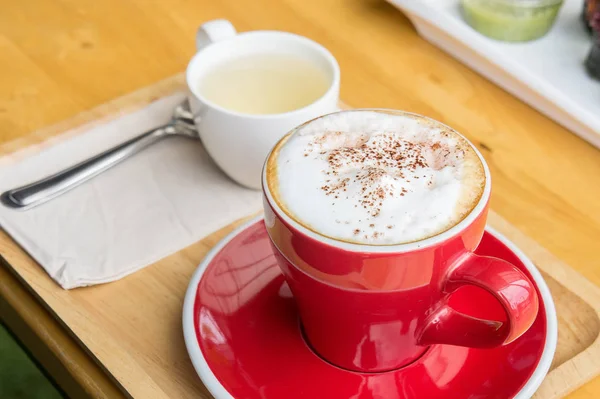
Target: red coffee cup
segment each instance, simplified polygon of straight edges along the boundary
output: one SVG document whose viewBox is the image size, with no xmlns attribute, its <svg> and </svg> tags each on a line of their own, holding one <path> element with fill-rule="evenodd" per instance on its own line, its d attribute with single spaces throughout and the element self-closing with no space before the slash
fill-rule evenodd
<svg viewBox="0 0 600 399">
<path fill-rule="evenodd" d="M 532 282 L 515 266 L 499 258 L 477 256 L 473 253 L 481 240 L 486 223 L 491 187 L 490 172 L 481 154 L 475 149 L 485 169 L 485 187 L 479 202 L 463 220 L 445 232 L 421 241 L 397 245 L 364 245 L 337 240 L 318 234 L 292 219 L 275 201 L 267 183 L 267 167 L 263 171 L 263 183 L 265 222 L 278 263 L 284 274 L 297 303 L 304 332 L 309 344 L 322 358 L 342 368 L 360 372 L 382 372 L 406 366 L 424 354 L 431 344 L 445 344 L 481 348 L 489 348 L 510 343 L 527 331 L 535 319 L 538 311 L 538 298 Z M 506 313 L 505 320 L 482 319 L 461 313 L 449 306 L 449 298 L 458 288 L 469 285 L 484 289 L 496 299 Z"/>
</svg>

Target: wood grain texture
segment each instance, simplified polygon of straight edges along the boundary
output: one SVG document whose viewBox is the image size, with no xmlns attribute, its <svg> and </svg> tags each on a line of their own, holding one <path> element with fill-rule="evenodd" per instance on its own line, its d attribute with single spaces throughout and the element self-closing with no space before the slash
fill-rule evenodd
<svg viewBox="0 0 600 399">
<path fill-rule="evenodd" d="M 380 0 L 323 0 L 316 2 L 300 0 L 224 0 L 217 2 L 202 0 L 147 1 L 143 0 L 58 0 L 53 2 L 0 0 L 0 142 L 13 144 L 15 149 L 24 144 L 40 141 L 42 137 L 20 139 L 46 126 L 76 115 L 114 98 L 182 71 L 194 50 L 193 37 L 198 24 L 214 18 L 229 18 L 240 31 L 255 29 L 280 29 L 302 34 L 323 43 L 338 58 L 342 72 L 342 98 L 354 106 L 387 107 L 407 110 L 431 116 L 456 128 L 478 145 L 490 165 L 494 183 L 492 208 L 520 230 L 579 271 L 596 285 L 600 284 L 600 258 L 597 253 L 597 241 L 600 236 L 600 152 L 420 38 L 402 13 Z M 569 397 L 584 398 L 600 396 L 600 379 L 595 379 Z M 0 250 L 14 252 L 11 242 L 2 236 Z M 43 138 L 58 131 L 41 134 Z"/>
</svg>

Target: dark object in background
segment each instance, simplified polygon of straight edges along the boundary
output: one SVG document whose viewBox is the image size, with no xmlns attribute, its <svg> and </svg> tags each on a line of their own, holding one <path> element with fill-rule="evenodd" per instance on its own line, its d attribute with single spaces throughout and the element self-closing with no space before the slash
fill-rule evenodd
<svg viewBox="0 0 600 399">
<path fill-rule="evenodd" d="M 583 22 L 590 33 L 594 33 L 593 32 L 592 20 L 595 13 L 600 10 L 600 0 L 585 0 L 582 15 Z"/>
<path fill-rule="evenodd" d="M 590 25 L 593 31 L 594 37 L 594 43 L 585 64 L 588 72 L 593 78 L 600 80 L 600 6 L 597 6 L 595 9 L 593 14 L 590 19 Z"/>
<path fill-rule="evenodd" d="M 595 36 L 594 44 L 586 61 L 585 65 L 588 72 L 593 78 L 600 80 L 600 36 L 597 32 Z"/>
</svg>

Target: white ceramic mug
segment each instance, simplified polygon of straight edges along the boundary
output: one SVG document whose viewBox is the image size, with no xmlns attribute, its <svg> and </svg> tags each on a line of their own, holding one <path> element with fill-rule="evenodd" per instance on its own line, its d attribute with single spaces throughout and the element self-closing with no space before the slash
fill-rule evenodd
<svg viewBox="0 0 600 399">
<path fill-rule="evenodd" d="M 215 20 L 204 24 L 199 28 L 196 41 L 198 51 L 191 60 L 186 70 L 186 78 L 190 93 L 190 104 L 201 139 L 207 151 L 216 163 L 227 175 L 240 184 L 255 189 L 260 189 L 262 167 L 269 152 L 276 142 L 291 129 L 311 119 L 336 110 L 339 97 L 340 75 L 338 63 L 329 51 L 319 44 L 307 38 L 290 33 L 275 31 L 253 31 L 237 34 L 231 23 L 225 20 Z M 207 100 L 197 88 L 204 74 L 230 60 L 249 55 L 264 53 L 288 54 L 308 60 L 323 70 L 329 80 L 329 88 L 323 96 L 307 106 L 286 113 L 259 115 L 245 114 L 226 109 Z"/>
</svg>

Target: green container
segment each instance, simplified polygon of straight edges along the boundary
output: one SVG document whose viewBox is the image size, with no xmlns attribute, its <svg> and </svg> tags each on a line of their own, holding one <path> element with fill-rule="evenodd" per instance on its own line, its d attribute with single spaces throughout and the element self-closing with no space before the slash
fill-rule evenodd
<svg viewBox="0 0 600 399">
<path fill-rule="evenodd" d="M 564 0 L 461 0 L 463 16 L 467 23 L 473 28 L 484 35 L 497 40 L 511 42 L 524 42 L 537 39 L 545 35 L 553 25 Z"/>
</svg>

